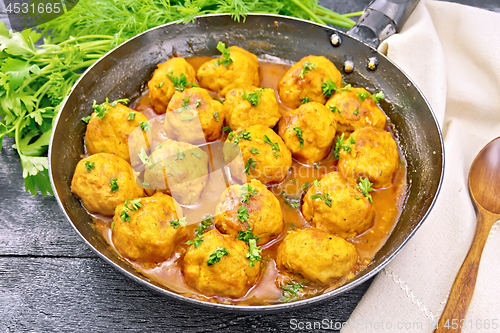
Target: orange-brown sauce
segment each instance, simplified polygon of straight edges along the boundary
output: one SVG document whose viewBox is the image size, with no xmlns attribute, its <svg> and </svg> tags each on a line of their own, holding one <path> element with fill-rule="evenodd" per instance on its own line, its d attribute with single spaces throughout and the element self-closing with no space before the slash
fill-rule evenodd
<svg viewBox="0 0 500 333">
<path fill-rule="evenodd" d="M 285 226 L 283 232 L 275 239 L 262 246 L 262 268 L 259 280 L 244 297 L 237 299 L 204 296 L 185 282 L 182 271 L 182 259 L 188 248 L 186 241 L 195 237 L 196 224 L 187 225 L 187 238 L 177 246 L 171 259 L 162 263 L 148 264 L 123 259 L 148 278 L 157 282 L 174 292 L 190 297 L 210 302 L 214 302 L 247 305 L 257 305 L 279 303 L 283 292 L 277 285 L 277 280 L 288 280 L 277 269 L 275 260 L 277 248 L 289 230 L 310 226 L 301 214 L 300 207 L 294 208 L 285 202 L 282 192 L 292 196 L 301 197 L 304 191 L 300 188 L 307 182 L 312 183 L 315 178 L 320 179 L 323 175 L 337 170 L 337 162 L 331 153 L 327 158 L 313 166 L 304 165 L 294 160 L 287 178 L 283 182 L 268 187 L 277 197 L 281 204 Z M 383 189 L 377 189 L 372 193 L 375 216 L 372 227 L 362 234 L 348 240 L 354 244 L 359 254 L 358 268 L 353 274 L 359 273 L 369 264 L 376 253 L 385 243 L 396 223 L 403 207 L 406 189 L 406 165 L 403 156 L 400 152 L 401 163 L 391 186 Z M 213 216 L 219 200 L 220 189 L 216 186 L 220 181 L 209 181 L 198 203 L 183 207 L 184 214 L 191 220 L 201 221 L 208 211 Z M 260 60 L 261 86 L 275 89 L 278 102 L 277 88 L 278 82 L 288 69 L 288 65 L 273 63 Z M 149 120 L 157 116 L 149 103 L 148 93 L 146 90 L 132 106 L 135 110 L 142 112 Z M 345 277 L 326 288 L 305 287 L 299 294 L 305 298 L 336 288 L 349 281 L 349 277 Z M 96 227 L 114 250 L 111 238 L 110 219 L 95 216 Z M 193 57 L 186 59 L 196 70 L 211 57 Z M 290 109 L 280 104 L 280 110 L 283 114 Z M 226 141 L 224 136 L 220 141 Z"/>
</svg>

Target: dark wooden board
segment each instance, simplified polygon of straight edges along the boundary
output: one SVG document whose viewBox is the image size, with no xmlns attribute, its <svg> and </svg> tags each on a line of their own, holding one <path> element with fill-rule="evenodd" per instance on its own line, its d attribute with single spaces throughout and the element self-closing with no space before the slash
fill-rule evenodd
<svg viewBox="0 0 500 333">
<path fill-rule="evenodd" d="M 291 330 L 290 319 L 296 319 L 305 322 L 320 322 L 324 320 L 339 322 L 346 321 L 367 289 L 371 281 L 332 300 L 304 309 L 276 314 L 262 315 L 248 315 L 214 312 L 189 306 L 157 294 L 123 276 L 99 258 L 86 246 L 63 216 L 53 197 L 32 196 L 24 191 L 20 161 L 16 151 L 11 148 L 13 140 L 9 138 L 4 140 L 0 153 L 0 332 L 58 332 L 62 331 L 95 332 L 149 331 L 176 332 L 278 332 Z M 362 10 L 370 0 L 321 0 L 320 3 L 342 13 Z M 459 2 L 499 12 L 500 8 L 499 0 L 454 0 Z M 6 22 L 3 4 L 0 0 L 0 21 Z"/>
</svg>

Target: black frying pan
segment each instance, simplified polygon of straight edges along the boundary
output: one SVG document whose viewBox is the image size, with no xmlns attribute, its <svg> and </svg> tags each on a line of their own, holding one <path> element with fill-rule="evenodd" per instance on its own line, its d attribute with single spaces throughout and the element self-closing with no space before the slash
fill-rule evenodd
<svg viewBox="0 0 500 333">
<path fill-rule="evenodd" d="M 382 38 L 398 29 L 411 12 L 405 0 L 392 0 L 403 4 L 376 0 L 365 13 L 356 27 L 349 32 L 356 38 L 334 29 L 289 17 L 266 15 L 248 15 L 245 22 L 237 23 L 228 15 L 204 16 L 189 24 L 169 24 L 153 29 L 133 38 L 110 52 L 94 64 L 79 80 L 61 108 L 53 129 L 49 152 L 49 171 L 54 193 L 63 212 L 83 240 L 102 258 L 128 277 L 160 293 L 191 304 L 217 309 L 250 312 L 266 312 L 301 307 L 336 296 L 362 283 L 375 275 L 397 254 L 422 223 L 432 207 L 440 188 L 444 167 L 442 136 L 434 115 L 423 95 L 410 79 L 388 59 L 373 48 Z M 388 116 L 396 138 L 405 156 L 408 166 L 407 178 L 409 186 L 405 207 L 392 234 L 369 266 L 351 282 L 333 291 L 312 298 L 284 304 L 261 306 L 244 306 L 207 303 L 181 296 L 147 279 L 121 260 L 107 245 L 99 233 L 92 228 L 91 219 L 78 200 L 71 192 L 70 184 L 77 163 L 83 153 L 83 138 L 87 127 L 80 119 L 92 113 L 92 100 L 102 101 L 106 96 L 111 100 L 137 95 L 151 76 L 158 63 L 165 61 L 173 54 L 188 56 L 217 56 L 216 44 L 220 41 L 241 47 L 259 56 L 270 55 L 295 62 L 308 55 L 321 55 L 330 59 L 340 69 L 346 59 L 352 59 L 355 69 L 351 74 L 343 73 L 344 80 L 354 86 L 366 87 L 371 93 L 382 90 L 386 97 L 380 104 Z M 378 58 L 378 68 L 374 71 L 367 68 L 368 58 Z M 332 46 L 331 36 L 340 37 L 340 45 Z M 414 7 L 417 1 L 410 0 L 410 5 Z M 388 17 L 380 11 L 389 11 Z M 357 39 L 365 39 L 366 44 Z"/>
</svg>

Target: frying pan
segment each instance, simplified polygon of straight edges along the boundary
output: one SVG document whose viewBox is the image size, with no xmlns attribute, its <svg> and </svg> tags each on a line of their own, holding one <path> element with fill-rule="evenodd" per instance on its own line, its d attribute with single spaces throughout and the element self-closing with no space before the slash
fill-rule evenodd
<svg viewBox="0 0 500 333">
<path fill-rule="evenodd" d="M 430 106 L 418 88 L 397 66 L 375 49 L 381 39 L 392 33 L 398 31 L 418 1 L 392 0 L 377 1 L 369 6 L 355 28 L 347 33 L 321 25 L 298 19 L 273 15 L 249 14 L 244 22 L 235 22 L 230 15 L 213 15 L 197 17 L 191 24 L 168 24 L 155 28 L 135 37 L 106 54 L 82 75 L 63 104 L 54 125 L 49 152 L 49 171 L 55 196 L 63 212 L 82 239 L 102 258 L 125 275 L 141 284 L 170 297 L 194 305 L 223 310 L 246 312 L 268 312 L 301 307 L 334 297 L 368 280 L 383 268 L 403 247 L 423 222 L 432 207 L 440 188 L 444 169 L 443 143 L 440 130 Z M 389 123 L 407 161 L 407 180 L 409 185 L 405 204 L 398 222 L 384 246 L 380 249 L 369 266 L 351 282 L 333 291 L 311 298 L 289 303 L 260 306 L 244 306 L 209 303 L 181 296 L 146 278 L 120 259 L 108 246 L 99 233 L 92 228 L 91 218 L 71 191 L 70 184 L 77 163 L 84 152 L 83 143 L 86 126 L 80 119 L 92 113 L 92 100 L 102 101 L 106 96 L 111 100 L 138 95 L 151 76 L 157 64 L 167 60 L 171 55 L 194 56 L 217 56 L 216 45 L 220 41 L 246 49 L 260 57 L 271 56 L 295 62 L 308 55 L 326 56 L 340 69 L 346 60 L 351 60 L 355 69 L 350 73 L 343 73 L 344 80 L 354 86 L 364 87 L 371 93 L 382 90 L 386 97 L 380 103 L 389 118 Z M 379 67 L 368 69 L 369 60 Z"/>
</svg>

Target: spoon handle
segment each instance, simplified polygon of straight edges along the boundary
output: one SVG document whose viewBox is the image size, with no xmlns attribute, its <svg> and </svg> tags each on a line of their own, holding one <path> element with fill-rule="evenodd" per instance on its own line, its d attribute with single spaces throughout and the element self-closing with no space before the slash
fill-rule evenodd
<svg viewBox="0 0 500 333">
<path fill-rule="evenodd" d="M 493 224 L 499 217 L 499 215 L 490 213 L 479 207 L 478 210 L 477 224 L 474 237 L 468 253 L 457 275 L 452 288 L 445 308 L 438 323 L 438 328 L 434 331 L 435 333 L 454 332 L 461 332 L 461 327 L 464 323 L 467 310 L 473 295 L 482 252 Z"/>
</svg>

